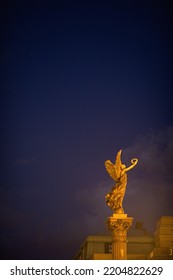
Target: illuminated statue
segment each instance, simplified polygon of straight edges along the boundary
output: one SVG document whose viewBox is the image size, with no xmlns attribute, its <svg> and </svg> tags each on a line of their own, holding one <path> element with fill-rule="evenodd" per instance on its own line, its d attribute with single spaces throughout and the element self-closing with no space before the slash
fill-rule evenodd
<svg viewBox="0 0 173 280">
<path fill-rule="evenodd" d="M 116 184 L 112 189 L 106 196 L 106 202 L 111 209 L 114 210 L 115 213 L 124 213 L 124 211 L 122 205 L 123 199 L 125 194 L 127 182 L 127 176 L 126 172 L 133 168 L 137 163 L 138 161 L 139 160 L 135 158 L 131 160 L 132 165 L 126 168 L 126 167 L 121 161 L 121 154 L 122 150 L 120 150 L 117 154 L 115 164 L 114 164 L 109 160 L 105 161 L 105 166 L 107 171 L 114 181 L 116 181 Z"/>
</svg>

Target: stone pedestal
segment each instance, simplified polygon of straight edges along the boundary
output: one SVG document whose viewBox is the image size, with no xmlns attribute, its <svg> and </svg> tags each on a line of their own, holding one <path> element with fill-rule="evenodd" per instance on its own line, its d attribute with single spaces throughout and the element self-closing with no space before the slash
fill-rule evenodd
<svg viewBox="0 0 173 280">
<path fill-rule="evenodd" d="M 119 260 L 126 260 L 127 258 L 127 237 L 126 239 L 128 229 L 129 229 L 132 223 L 133 219 L 132 217 L 127 217 L 127 214 L 113 214 L 113 216 L 109 217 L 107 222 L 108 228 L 112 233 L 112 259 Z"/>
</svg>

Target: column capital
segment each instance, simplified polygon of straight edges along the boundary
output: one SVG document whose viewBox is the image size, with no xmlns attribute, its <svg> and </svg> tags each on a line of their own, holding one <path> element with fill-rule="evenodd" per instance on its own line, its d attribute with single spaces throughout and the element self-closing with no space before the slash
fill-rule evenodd
<svg viewBox="0 0 173 280">
<path fill-rule="evenodd" d="M 122 233 L 126 234 L 128 230 L 132 224 L 133 218 L 131 217 L 127 217 L 127 215 L 125 214 L 114 214 L 113 216 L 109 217 L 107 221 L 108 229 L 117 233 L 117 234 L 119 233 L 123 234 Z"/>
</svg>

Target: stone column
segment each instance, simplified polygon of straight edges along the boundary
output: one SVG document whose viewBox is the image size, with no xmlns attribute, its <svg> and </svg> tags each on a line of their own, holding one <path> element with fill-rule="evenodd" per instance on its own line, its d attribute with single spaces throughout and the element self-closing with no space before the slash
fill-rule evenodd
<svg viewBox="0 0 173 280">
<path fill-rule="evenodd" d="M 111 230 L 112 234 L 112 259 L 117 260 L 126 260 L 127 258 L 127 237 L 126 239 L 128 229 L 129 229 L 132 223 L 133 219 L 132 217 L 127 217 L 127 214 L 113 214 L 113 216 L 109 217 L 107 222 L 108 226 L 108 229 Z"/>
</svg>

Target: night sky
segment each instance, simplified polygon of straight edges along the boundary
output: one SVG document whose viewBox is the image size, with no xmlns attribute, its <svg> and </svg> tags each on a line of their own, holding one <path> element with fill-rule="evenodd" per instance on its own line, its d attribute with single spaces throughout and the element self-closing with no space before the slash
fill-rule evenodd
<svg viewBox="0 0 173 280">
<path fill-rule="evenodd" d="M 1 1 L 1 85 L 0 110 L 1 114 L 0 133 L 1 152 L 0 187 L 0 245 L 1 259 L 72 259 L 87 235 L 110 234 L 106 228 L 105 221 L 112 213 L 105 202 L 105 196 L 115 184 L 109 176 L 103 163 L 109 159 L 113 162 L 118 151 L 122 148 L 122 162 L 129 166 L 131 159 L 135 157 L 139 159 L 137 166 L 128 173 L 128 183 L 123 205 L 126 213 L 137 221 L 143 221 L 145 228 L 150 232 L 154 231 L 158 219 L 163 215 L 173 215 L 173 104 L 172 100 L 173 86 L 173 11 L 170 1 L 77 1 L 12 1 Z"/>
</svg>

